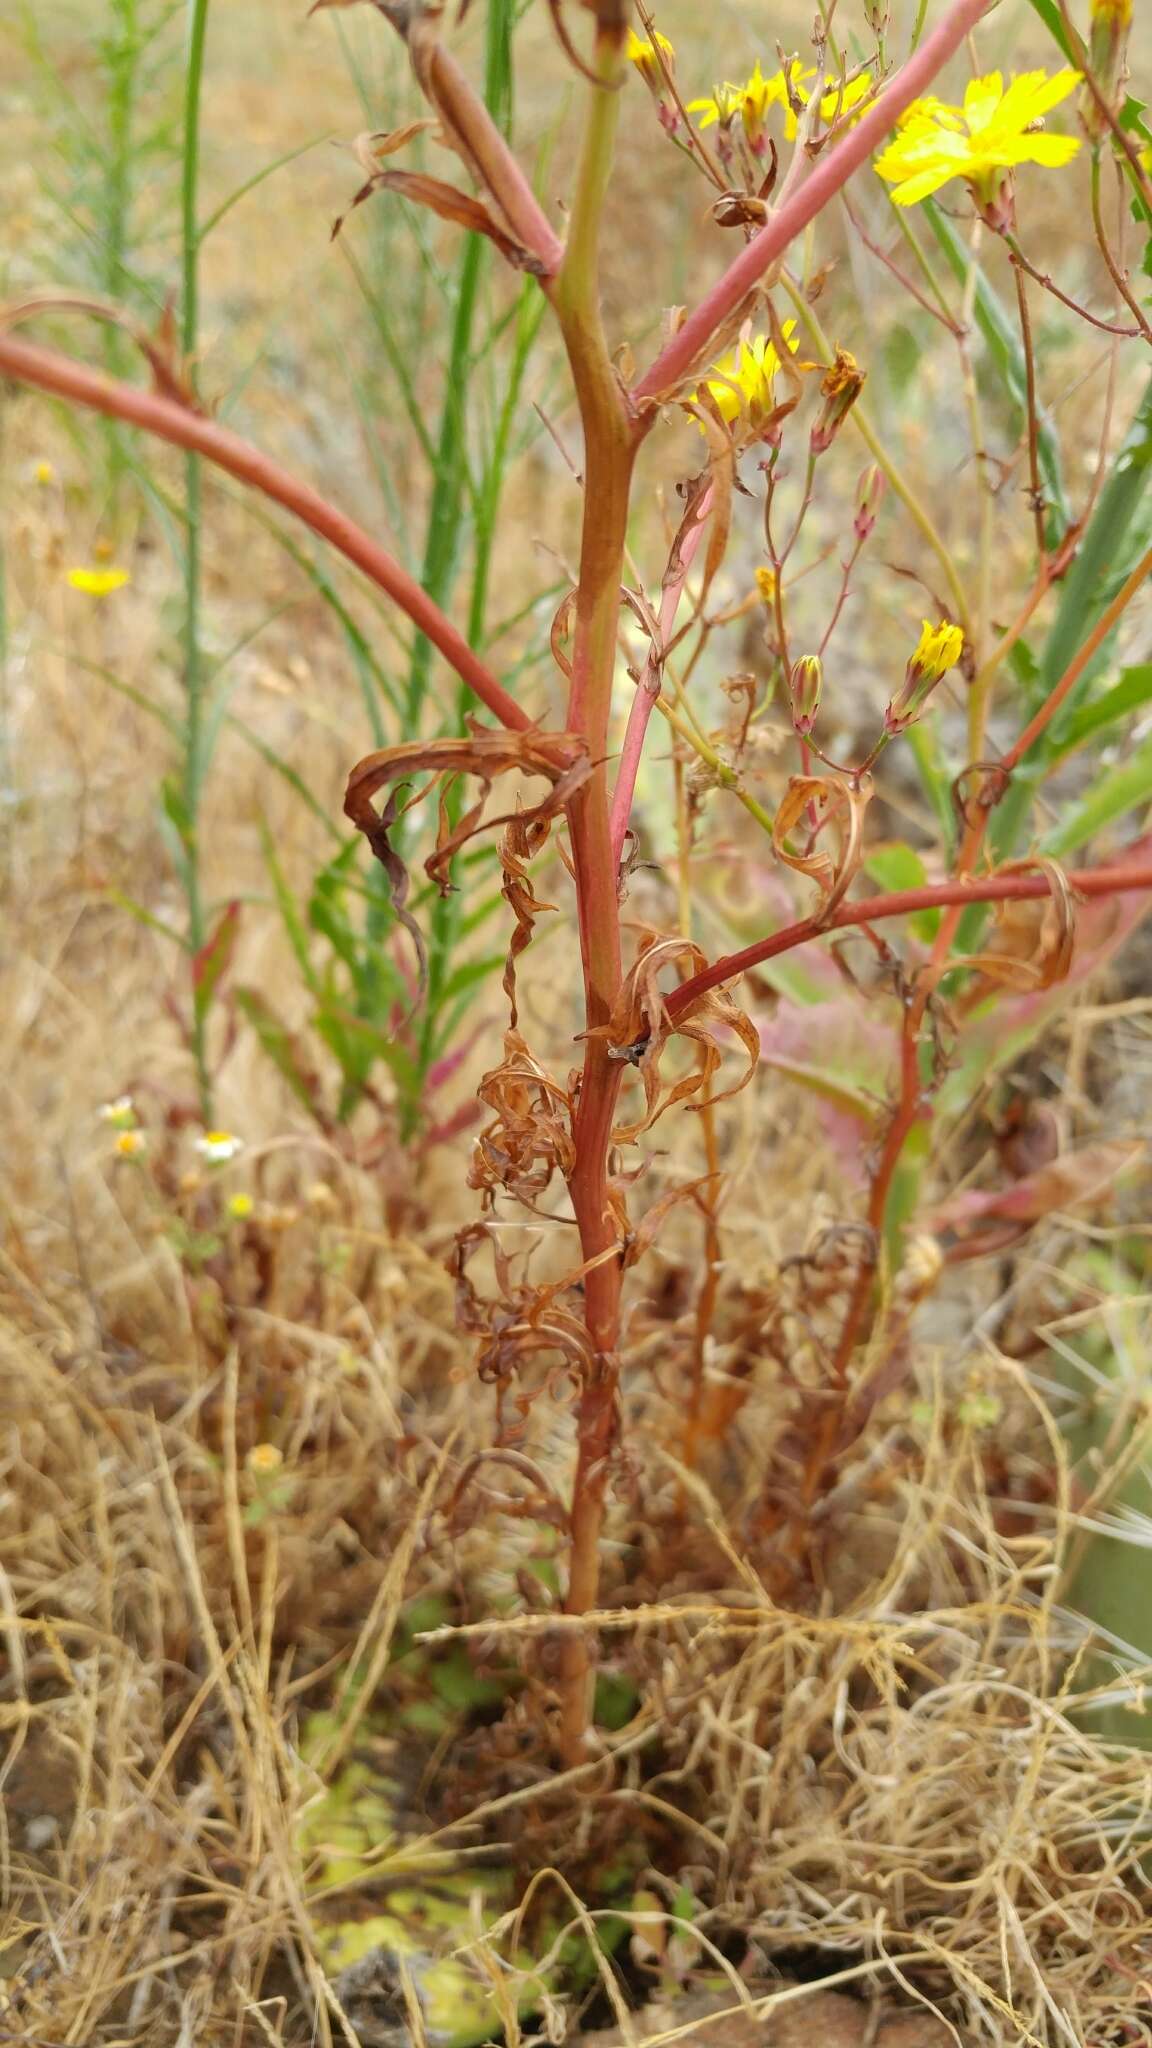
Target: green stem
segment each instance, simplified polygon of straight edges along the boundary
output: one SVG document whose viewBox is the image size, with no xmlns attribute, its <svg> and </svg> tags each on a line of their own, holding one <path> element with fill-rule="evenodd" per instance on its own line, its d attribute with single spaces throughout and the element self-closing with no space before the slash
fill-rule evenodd
<svg viewBox="0 0 1152 2048">
<path fill-rule="evenodd" d="M 971 628 L 966 596 L 952 556 L 927 510 L 890 455 L 863 402 L 858 399 L 848 417 L 940 563 L 945 576 L 954 618 L 969 636 Z M 834 351 L 816 313 L 787 271 L 781 271 L 781 282 L 827 366 L 834 362 Z"/>
<path fill-rule="evenodd" d="M 188 948 L 194 957 L 202 948 L 206 934 L 201 880 L 199 818 L 203 782 L 204 702 L 201 638 L 202 580 L 201 536 L 202 480 L 200 456 L 190 451 L 185 458 L 184 653 L 185 715 L 183 794 L 185 822 L 185 881 Z M 188 377 L 196 388 L 199 338 L 199 243 L 198 214 L 201 147 L 201 101 L 209 0 L 189 0 L 183 127 L 181 185 L 182 349 Z M 211 1120 L 212 1088 L 207 1058 L 206 1017 L 193 989 L 192 1046 L 201 1110 L 206 1122 Z"/>
</svg>

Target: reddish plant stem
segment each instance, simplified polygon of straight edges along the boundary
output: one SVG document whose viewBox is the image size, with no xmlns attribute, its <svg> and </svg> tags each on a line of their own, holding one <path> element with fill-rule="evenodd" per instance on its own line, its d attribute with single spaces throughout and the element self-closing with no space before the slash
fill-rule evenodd
<svg viewBox="0 0 1152 2048">
<path fill-rule="evenodd" d="M 672 580 L 664 582 L 658 619 L 660 646 L 649 648 L 630 708 L 611 805 L 610 820 L 613 857 L 618 868 L 630 817 L 637 777 L 650 718 L 661 691 L 663 666 L 686 580 L 702 540 L 704 528 L 712 506 L 712 492 L 709 487 L 701 499 L 695 523 L 681 545 L 677 571 Z"/>
<path fill-rule="evenodd" d="M 632 472 L 639 436 L 609 353 L 601 321 L 598 274 L 600 224 L 613 155 L 623 30 L 600 28 L 593 62 L 602 84 L 591 87 L 567 247 L 552 293 L 578 399 L 584 438 L 583 519 L 567 726 L 586 738 L 594 770 L 567 807 L 579 917 L 586 1031 L 593 1032 L 610 1021 L 622 977 L 617 867 L 613 854 L 606 763 Z M 605 1497 L 618 1428 L 618 1348 L 622 1265 L 617 1252 L 619 1235 L 609 1191 L 609 1162 L 622 1066 L 609 1057 L 608 1040 L 600 1035 L 586 1037 L 573 1134 L 574 1164 L 568 1183 L 586 1271 L 583 1306 L 590 1347 L 576 1411 L 577 1453 L 572 1495 L 567 1613 L 581 1615 L 597 1605 Z M 583 1760 L 591 1715 L 595 1644 L 574 1630 L 561 1641 L 559 1753 L 567 1765 Z"/>
<path fill-rule="evenodd" d="M 814 170 L 746 246 L 687 319 L 634 389 L 635 401 L 657 400 L 697 370 L 715 333 L 736 310 L 795 238 L 820 212 L 893 129 L 901 114 L 928 86 L 983 14 L 990 0 L 953 0 L 944 17 L 851 130 L 822 154 Z"/>
<path fill-rule="evenodd" d="M 0 374 L 89 410 L 120 419 L 178 447 L 199 454 L 294 515 L 346 557 L 399 606 L 438 649 L 457 674 L 506 728 L 525 731 L 534 723 L 425 592 L 384 547 L 310 485 L 290 474 L 263 452 L 217 422 L 172 399 L 106 377 L 67 356 L 0 332 Z"/>
<path fill-rule="evenodd" d="M 1050 893 L 1050 883 L 1046 875 L 1017 872 L 978 878 L 964 878 L 841 904 L 828 919 L 811 916 L 719 960 L 682 984 L 665 998 L 669 1016 L 674 1024 L 707 992 L 811 940 L 845 928 L 870 924 L 924 910 L 954 906 L 961 910 L 974 903 L 1040 899 Z M 1152 889 L 1152 864 L 1130 863 L 1074 871 L 1069 878 L 1075 891 L 1088 898 Z"/>
</svg>

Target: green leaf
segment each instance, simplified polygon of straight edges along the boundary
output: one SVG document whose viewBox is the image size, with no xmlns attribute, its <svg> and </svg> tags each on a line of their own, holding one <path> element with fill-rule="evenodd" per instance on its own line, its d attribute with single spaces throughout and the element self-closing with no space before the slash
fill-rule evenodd
<svg viewBox="0 0 1152 2048">
<path fill-rule="evenodd" d="M 183 951 L 187 951 L 187 942 L 184 934 L 149 910 L 133 898 L 114 888 L 109 888 L 104 892 L 107 899 L 129 914 L 134 920 L 161 935 Z"/>
<path fill-rule="evenodd" d="M 1068 811 L 1057 826 L 1042 842 L 1044 852 L 1059 857 L 1078 850 L 1117 818 L 1143 804 L 1152 803 L 1152 733 L 1139 746 L 1098 777 L 1085 797 Z"/>
<path fill-rule="evenodd" d="M 887 892 L 894 893 L 925 887 L 928 879 L 923 862 L 913 848 L 902 842 L 889 842 L 872 848 L 864 862 L 865 871 Z M 941 914 L 938 910 L 926 910 L 912 915 L 909 921 L 911 928 L 924 943 L 930 944 L 935 937 Z"/>
<path fill-rule="evenodd" d="M 1058 723 L 1053 736 L 1052 761 L 1061 760 L 1074 751 L 1089 737 L 1140 709 L 1152 699 L 1152 662 L 1124 670 L 1117 684 L 1092 702 L 1083 705 L 1066 724 Z"/>
<path fill-rule="evenodd" d="M 320 985 L 312 963 L 307 934 L 295 900 L 280 864 L 271 832 L 265 820 L 261 815 L 259 829 L 265 861 L 284 928 L 305 984 L 316 998 L 320 998 Z"/>
</svg>

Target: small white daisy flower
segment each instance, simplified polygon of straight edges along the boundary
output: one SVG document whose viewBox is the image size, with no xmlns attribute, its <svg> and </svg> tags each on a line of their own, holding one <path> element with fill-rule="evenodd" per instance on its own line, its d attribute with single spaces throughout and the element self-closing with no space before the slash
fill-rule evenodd
<svg viewBox="0 0 1152 2048">
<path fill-rule="evenodd" d="M 120 1131 L 128 1131 L 134 1128 L 136 1120 L 135 1108 L 132 1098 L 128 1095 L 124 1095 L 100 1106 L 98 1114 L 102 1122 Z"/>
<path fill-rule="evenodd" d="M 242 1139 L 227 1131 L 214 1130 L 206 1132 L 195 1141 L 195 1149 L 209 1164 L 223 1164 L 233 1159 L 242 1148 Z"/>
</svg>

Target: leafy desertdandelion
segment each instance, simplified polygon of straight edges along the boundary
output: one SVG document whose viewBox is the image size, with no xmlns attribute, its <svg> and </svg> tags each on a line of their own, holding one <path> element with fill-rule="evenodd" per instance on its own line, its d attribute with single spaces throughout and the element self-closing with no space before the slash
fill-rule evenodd
<svg viewBox="0 0 1152 2048">
<path fill-rule="evenodd" d="M 104 598 L 126 586 L 131 581 L 127 571 L 110 567 L 76 566 L 68 570 L 66 580 L 71 589 L 96 598 Z"/>
<path fill-rule="evenodd" d="M 691 2034 L 725 1958 L 773 2039 L 780 2000 L 814 2039 L 1118 2044 L 1147 2030 L 1151 1626 L 1142 1563 L 1150 1490 L 1148 1152 L 1129 1088 L 1140 1006 L 1095 1001 L 1152 903 L 1151 406 L 1144 80 L 1127 81 L 1128 6 L 1017 1 L 1032 38 L 1063 27 L 1084 69 L 969 78 L 1014 24 L 982 0 L 745 8 L 746 56 L 689 7 L 676 53 L 638 0 L 375 0 L 351 24 L 377 130 L 353 144 L 342 257 L 330 251 L 277 134 L 225 149 L 237 25 L 264 61 L 261 11 L 116 3 L 91 51 L 123 69 L 92 125 L 82 219 L 106 202 L 110 235 L 44 247 L 51 277 L 91 260 L 134 307 L 66 286 L 0 310 L 0 370 L 18 513 L 2 550 L 17 685 L 4 694 L 1 888 L 16 901 L 7 1101 L 47 1154 L 16 1141 L 5 1199 L 0 1547 L 16 1743 L 3 1874 L 22 1938 L 4 1994 L 29 2042 L 397 2040 L 581 2039 L 590 1991 L 626 1971 L 638 2040 Z M 269 109 L 358 104 L 324 3 L 269 49 Z M 183 64 L 179 174 L 126 190 L 157 129 L 135 56 L 154 19 Z M 66 488 L 36 500 L 43 399 L 71 406 Z M 93 26 L 98 0 L 38 11 L 44 39 Z M 82 618 L 120 585 L 119 560 L 148 570 L 132 601 Z M 821 1981 L 831 1940 L 853 1961 L 851 1999 Z M 91 565 L 67 602 L 63 529 Z M 60 611 L 101 662 L 58 654 Z M 134 1089 L 92 1106 L 94 1074 Z M 285 704 L 281 663 L 316 702 Z M 250 347 L 262 298 L 273 348 Z"/>
</svg>

